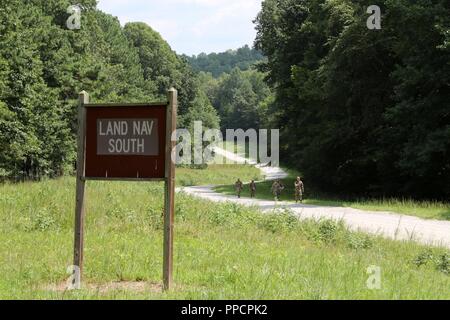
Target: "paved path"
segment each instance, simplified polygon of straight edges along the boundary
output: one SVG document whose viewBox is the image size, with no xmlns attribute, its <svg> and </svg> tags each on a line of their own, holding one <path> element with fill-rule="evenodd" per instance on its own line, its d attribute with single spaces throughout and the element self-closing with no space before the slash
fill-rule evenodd
<svg viewBox="0 0 450 320">
<path fill-rule="evenodd" d="M 279 202 L 246 198 L 237 199 L 235 196 L 226 195 L 214 192 L 214 186 L 201 186 L 197 187 L 186 187 L 180 189 L 188 194 L 215 202 L 233 202 L 241 205 L 257 207 L 266 212 L 283 209 L 289 209 L 301 219 L 313 219 L 318 220 L 323 219 L 342 220 L 350 230 L 366 232 L 372 234 L 380 235 L 387 238 L 398 240 L 413 240 L 425 244 L 445 247 L 450 248 L 450 221 L 427 220 L 411 216 L 402 215 L 386 212 L 378 212 L 366 211 L 342 207 L 332 207 L 297 204 L 286 202 Z M 287 173 L 281 169 L 257 165 L 265 176 L 267 181 L 287 177 Z M 221 149 L 215 149 L 216 153 L 239 163 L 248 163 L 256 165 L 253 161 L 249 161 L 239 156 Z"/>
</svg>

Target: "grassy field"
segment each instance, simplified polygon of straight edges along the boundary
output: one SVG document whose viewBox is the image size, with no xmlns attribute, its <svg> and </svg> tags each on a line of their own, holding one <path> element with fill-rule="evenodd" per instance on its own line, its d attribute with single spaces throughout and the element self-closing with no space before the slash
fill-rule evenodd
<svg viewBox="0 0 450 320">
<path fill-rule="evenodd" d="M 260 170 L 252 166 L 221 165 L 210 165 L 207 170 L 195 170 L 187 168 L 177 168 L 177 173 L 176 178 L 178 186 L 213 185 L 224 184 L 232 184 L 239 178 L 246 180 L 257 179 L 262 179 Z"/>
<path fill-rule="evenodd" d="M 352 201 L 326 198 L 310 192 L 306 184 L 306 193 L 304 197 L 304 204 L 326 206 L 349 207 L 362 210 L 377 211 L 386 211 L 415 216 L 428 219 L 450 220 L 450 203 L 423 201 L 417 201 L 409 199 L 362 199 Z M 295 193 L 294 184 L 296 173 L 288 170 L 289 177 L 283 180 L 285 188 L 281 196 L 281 201 L 295 201 Z M 272 182 L 265 181 L 257 184 L 257 193 L 256 197 L 260 199 L 273 200 L 274 197 L 271 191 Z M 223 193 L 231 195 L 235 194 L 234 185 L 232 184 L 222 185 L 215 188 L 217 192 Z M 248 184 L 246 184 L 242 193 L 242 197 L 250 197 L 250 193 Z M 242 181 L 250 181 L 245 179 Z"/>
<path fill-rule="evenodd" d="M 449 252 L 443 249 L 431 249 L 412 243 L 395 242 L 347 231 L 342 225 L 331 222 L 300 222 L 288 212 L 277 215 L 263 215 L 254 209 L 228 204 L 219 205 L 198 200 L 183 194 L 177 195 L 176 208 L 174 276 L 176 288 L 168 293 L 161 293 L 160 282 L 162 275 L 162 233 L 163 185 L 152 183 L 88 182 L 87 191 L 85 250 L 85 289 L 75 292 L 58 291 L 54 288 L 63 288 L 68 275 L 66 271 L 72 260 L 75 179 L 68 177 L 50 181 L 0 186 L 0 299 L 280 299 L 450 299 Z M 207 172 L 180 170 L 178 179 L 189 176 L 197 182 L 227 180 L 222 175 L 224 168 Z M 369 290 L 366 286 L 368 266 L 381 267 L 381 290 Z M 124 284 L 116 289 L 117 282 Z"/>
</svg>

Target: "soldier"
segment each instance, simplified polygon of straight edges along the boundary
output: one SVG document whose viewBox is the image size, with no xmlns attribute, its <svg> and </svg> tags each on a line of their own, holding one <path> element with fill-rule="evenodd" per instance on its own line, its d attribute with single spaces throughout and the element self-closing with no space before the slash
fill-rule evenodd
<svg viewBox="0 0 450 320">
<path fill-rule="evenodd" d="M 281 195 L 281 191 L 284 189 L 284 185 L 282 183 L 279 179 L 275 181 L 272 186 L 272 193 L 274 194 L 275 200 L 275 201 L 279 201 Z"/>
<path fill-rule="evenodd" d="M 239 180 L 241 179 L 238 179 L 235 184 L 235 188 L 238 198 L 241 198 L 241 194 L 243 187 L 243 183 Z"/>
<path fill-rule="evenodd" d="M 296 203 L 301 202 L 303 202 L 304 187 L 304 183 L 302 182 L 301 177 L 297 177 L 297 178 L 294 184 L 295 188 L 295 199 Z"/>
<path fill-rule="evenodd" d="M 251 199 L 252 197 L 253 199 L 256 195 L 256 184 L 254 180 L 252 180 L 249 186 L 250 190 Z"/>
</svg>

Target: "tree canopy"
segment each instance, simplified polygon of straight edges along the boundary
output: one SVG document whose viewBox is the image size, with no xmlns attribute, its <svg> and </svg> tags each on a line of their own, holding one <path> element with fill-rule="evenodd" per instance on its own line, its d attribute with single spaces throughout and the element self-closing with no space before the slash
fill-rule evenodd
<svg viewBox="0 0 450 320">
<path fill-rule="evenodd" d="M 179 126 L 192 129 L 194 121 L 202 120 L 205 126 L 226 129 L 281 128 L 281 157 L 286 163 L 302 172 L 307 182 L 324 191 L 351 196 L 399 196 L 448 199 L 450 195 L 450 61 L 450 8 L 447 0 L 379 0 L 377 4 L 382 8 L 382 30 L 368 30 L 367 25 L 367 7 L 374 4 L 367 0 L 264 0 L 256 21 L 257 36 L 254 50 L 246 46 L 237 50 L 189 57 L 177 55 L 157 32 L 144 23 L 129 23 L 122 27 L 117 18 L 97 10 L 95 0 L 79 0 L 82 11 L 81 30 L 70 30 L 66 27 L 68 0 L 3 0 L 0 12 L 0 179 L 21 179 L 46 176 L 57 176 L 73 170 L 75 164 L 78 91 L 87 90 L 94 102 L 128 102 L 165 100 L 166 90 L 173 86 L 179 89 Z"/>
<path fill-rule="evenodd" d="M 194 70 L 198 72 L 202 71 L 207 73 L 211 73 L 214 77 L 218 78 L 223 74 L 229 74 L 234 68 L 238 68 L 243 71 L 251 69 L 255 64 L 260 62 L 265 59 L 261 52 L 252 48 L 247 45 L 236 50 L 230 50 L 220 53 L 209 53 L 211 54 L 202 53 L 198 55 L 190 57 L 186 56 L 185 57 L 192 66 Z"/>
<path fill-rule="evenodd" d="M 269 58 L 260 68 L 267 73 L 266 81 L 276 90 L 276 99 L 270 110 L 273 126 L 281 128 L 282 158 L 303 172 L 307 179 L 322 190 L 349 195 L 368 196 L 408 196 L 449 199 L 450 193 L 450 111 L 449 107 L 450 59 L 449 45 L 450 11 L 447 0 L 378 0 L 383 13 L 381 30 L 369 30 L 366 25 L 368 1 L 332 0 L 265 0 L 261 11 L 256 20 L 258 34 L 255 45 Z"/>
<path fill-rule="evenodd" d="M 162 38 L 159 34 L 143 23 L 130 23 L 123 28 L 117 19 L 96 9 L 96 0 L 78 1 L 82 9 L 81 30 L 71 30 L 66 27 L 67 9 L 71 3 L 65 0 L 4 0 L 0 9 L 0 113 L 0 178 L 31 178 L 45 176 L 55 176 L 72 171 L 75 163 L 75 138 L 77 126 L 76 118 L 78 91 L 87 90 L 94 102 L 110 102 L 165 101 L 166 90 L 173 86 L 180 89 L 179 111 L 181 116 L 188 113 L 198 100 L 199 91 L 196 77 L 186 60 L 178 56 Z M 218 125 L 218 121 L 212 123 Z"/>
</svg>

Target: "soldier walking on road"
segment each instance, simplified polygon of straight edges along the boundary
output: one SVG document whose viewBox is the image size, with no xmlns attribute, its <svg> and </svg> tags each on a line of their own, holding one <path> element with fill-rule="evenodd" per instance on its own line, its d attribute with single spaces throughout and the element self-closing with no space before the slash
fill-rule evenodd
<svg viewBox="0 0 450 320">
<path fill-rule="evenodd" d="M 275 201 L 279 201 L 281 194 L 281 192 L 284 188 L 284 186 L 282 182 L 279 179 L 275 181 L 272 186 L 272 192 L 275 198 Z"/>
<path fill-rule="evenodd" d="M 238 198 L 241 198 L 241 193 L 243 188 L 243 184 L 240 179 L 238 179 L 235 184 L 235 188 Z"/>
<path fill-rule="evenodd" d="M 295 188 L 295 199 L 296 203 L 301 202 L 303 202 L 304 187 L 304 183 L 302 182 L 301 177 L 297 177 L 297 178 L 294 184 Z"/>
<path fill-rule="evenodd" d="M 251 199 L 252 197 L 253 199 L 256 195 L 256 184 L 254 180 L 252 180 L 249 186 L 250 190 Z"/>
</svg>

